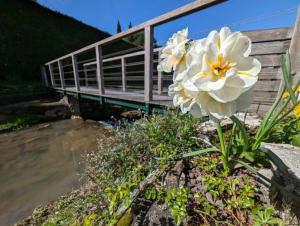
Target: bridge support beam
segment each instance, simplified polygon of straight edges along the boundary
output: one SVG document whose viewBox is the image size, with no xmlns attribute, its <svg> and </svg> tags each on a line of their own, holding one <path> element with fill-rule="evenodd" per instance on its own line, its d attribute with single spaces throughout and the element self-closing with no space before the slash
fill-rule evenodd
<svg viewBox="0 0 300 226">
<path fill-rule="evenodd" d="M 73 118 L 82 118 L 82 116 L 80 104 L 80 96 L 75 97 L 70 95 L 66 95 L 65 97 L 68 105 L 70 109 L 72 117 Z"/>
<path fill-rule="evenodd" d="M 45 66 L 41 66 L 40 68 L 42 77 L 42 82 L 46 85 L 44 86 L 49 87 L 49 85 L 47 75 Z"/>
</svg>

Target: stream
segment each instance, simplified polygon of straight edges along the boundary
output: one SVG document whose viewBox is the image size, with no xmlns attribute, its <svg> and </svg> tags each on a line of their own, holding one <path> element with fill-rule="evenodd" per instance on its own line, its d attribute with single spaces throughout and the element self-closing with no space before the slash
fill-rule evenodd
<svg viewBox="0 0 300 226">
<path fill-rule="evenodd" d="M 105 134 L 104 127 L 92 122 L 88 122 L 78 119 L 69 119 L 55 122 L 40 124 L 27 129 L 4 134 L 0 134 L 0 226 L 6 226 L 11 225 L 31 214 L 34 208 L 40 205 L 44 205 L 60 196 L 77 188 L 81 185 L 80 176 L 85 167 L 83 155 L 97 149 L 97 139 L 101 134 Z"/>
</svg>

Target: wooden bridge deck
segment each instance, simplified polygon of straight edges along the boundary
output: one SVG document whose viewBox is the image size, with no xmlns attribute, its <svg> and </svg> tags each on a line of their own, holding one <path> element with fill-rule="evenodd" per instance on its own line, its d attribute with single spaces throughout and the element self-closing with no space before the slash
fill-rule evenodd
<svg viewBox="0 0 300 226">
<path fill-rule="evenodd" d="M 141 91 L 131 91 L 133 92 L 128 91 L 124 92 L 125 91 L 113 90 L 105 90 L 105 94 L 104 94 L 100 96 L 99 93 L 98 89 L 82 87 L 78 93 L 91 95 L 97 97 L 105 97 L 122 100 L 129 101 L 137 102 L 141 103 L 145 103 L 144 98 L 144 93 Z M 151 104 L 156 105 L 166 106 L 171 106 L 172 104 L 172 99 L 170 96 L 164 95 L 160 95 L 154 94 L 153 97 L 152 101 L 148 102 Z M 66 91 L 77 93 L 75 88 L 67 88 L 63 90 L 59 88 L 57 88 L 57 90 Z"/>
<path fill-rule="evenodd" d="M 43 79 L 46 85 L 57 90 L 65 94 L 75 95 L 84 98 L 98 100 L 105 103 L 118 104 L 135 108 L 139 108 L 149 111 L 149 106 L 168 106 L 172 105 L 172 98 L 166 95 L 168 87 L 172 82 L 172 75 L 159 72 L 156 69 L 159 62 L 159 54 L 161 49 L 154 45 L 153 28 L 156 26 L 222 2 L 227 0 L 203 0 L 194 2 L 130 29 L 61 57 L 48 62 L 41 67 Z M 252 39 L 252 50 L 251 55 L 259 60 L 262 64 L 262 68 L 257 85 L 254 90 L 254 101 L 250 107 L 250 111 L 265 112 L 275 100 L 282 85 L 281 57 L 288 49 L 291 53 L 291 58 L 293 73 L 300 77 L 300 45 L 300 20 L 298 15 L 295 28 L 282 28 L 263 30 L 247 31 L 244 33 Z M 135 34 L 137 32 L 144 32 L 144 47 L 137 46 L 126 51 L 117 52 L 109 55 L 103 55 L 102 48 L 118 41 L 127 36 Z"/>
</svg>

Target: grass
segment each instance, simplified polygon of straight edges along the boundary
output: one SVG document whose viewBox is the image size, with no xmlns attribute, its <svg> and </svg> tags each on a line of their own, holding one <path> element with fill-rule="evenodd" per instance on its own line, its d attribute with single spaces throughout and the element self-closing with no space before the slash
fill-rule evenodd
<svg viewBox="0 0 300 226">
<path fill-rule="evenodd" d="M 31 114 L 23 113 L 22 114 L 18 114 L 16 115 L 10 116 L 3 121 L 0 121 L 0 133 L 8 132 L 24 128 L 30 126 L 35 120 L 35 115 Z"/>
<path fill-rule="evenodd" d="M 37 81 L 33 81 L 11 80 L 0 80 L 0 102 L 8 102 L 13 105 L 17 100 L 17 96 L 20 96 L 22 99 L 28 95 L 35 93 L 39 94 L 40 93 L 46 93 L 47 89 L 45 87 L 41 82 Z M 26 108 L 23 112 L 18 112 L 12 115 L 8 115 L 4 120 L 0 121 L 0 133 L 7 132 L 23 128 L 28 126 L 35 121 L 35 116 L 32 112 L 28 112 Z"/>
<path fill-rule="evenodd" d="M 1 120 L 0 118 L 0 133 L 8 132 L 17 130 L 28 127 L 35 124 L 42 122 L 50 121 L 60 119 L 69 118 L 69 113 L 66 111 L 64 115 L 48 116 L 45 113 L 54 107 L 45 102 L 42 101 L 38 103 L 25 102 L 24 104 L 10 106 L 0 111 L 0 115 L 5 117 Z M 51 100 L 53 101 L 57 100 L 52 98 Z M 30 87 L 34 87 L 31 84 Z"/>
</svg>

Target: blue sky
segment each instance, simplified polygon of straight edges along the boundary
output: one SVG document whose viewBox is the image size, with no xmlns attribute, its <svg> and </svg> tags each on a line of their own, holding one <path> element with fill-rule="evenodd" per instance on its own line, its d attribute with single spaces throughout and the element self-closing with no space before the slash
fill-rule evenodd
<svg viewBox="0 0 300 226">
<path fill-rule="evenodd" d="M 300 0 L 230 0 L 216 6 L 200 11 L 196 13 L 166 24 L 161 25 L 155 28 L 155 37 L 159 44 L 164 44 L 173 33 L 182 28 L 189 27 L 190 35 L 191 38 L 200 38 L 206 36 L 209 31 L 214 29 L 218 29 L 224 26 L 228 26 L 233 30 L 246 30 L 293 26 L 295 21 Z M 38 0 L 39 3 L 60 12 L 73 17 L 83 22 L 108 32 L 112 34 L 116 34 L 116 24 L 118 19 L 120 20 L 123 30 L 127 29 L 129 22 L 135 25 L 139 24 L 174 9 L 189 3 L 194 0 Z"/>
</svg>

